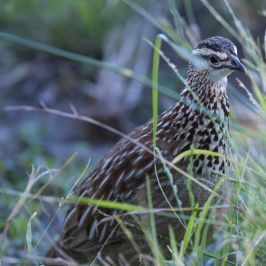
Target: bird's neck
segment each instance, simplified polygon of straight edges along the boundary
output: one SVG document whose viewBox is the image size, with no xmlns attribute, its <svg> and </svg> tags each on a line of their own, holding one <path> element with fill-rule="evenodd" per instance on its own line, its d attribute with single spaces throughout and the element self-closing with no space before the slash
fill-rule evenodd
<svg viewBox="0 0 266 266">
<path fill-rule="evenodd" d="M 206 70 L 198 71 L 193 65 L 188 68 L 186 83 L 186 87 L 181 94 L 181 99 L 185 102 L 190 105 L 192 104 L 198 106 L 201 110 L 204 109 L 208 112 L 214 113 L 218 113 L 222 112 L 227 117 L 229 113 L 229 106 L 227 94 L 227 79 L 226 77 L 222 79 L 216 80 L 211 78 L 209 72 Z"/>
</svg>

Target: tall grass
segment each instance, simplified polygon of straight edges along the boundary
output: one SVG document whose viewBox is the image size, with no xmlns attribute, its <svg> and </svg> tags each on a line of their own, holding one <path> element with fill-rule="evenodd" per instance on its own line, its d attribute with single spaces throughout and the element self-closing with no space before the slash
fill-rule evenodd
<svg viewBox="0 0 266 266">
<path fill-rule="evenodd" d="M 17 191 L 6 191 L 2 189 L 0 193 L 11 194 L 19 198 L 15 214 L 10 216 L 16 220 L 18 213 L 26 213 L 27 217 L 25 241 L 27 245 L 27 254 L 23 254 L 23 259 L 3 257 L 8 246 L 15 243 L 7 238 L 7 231 L 1 238 L 1 244 L 2 262 L 7 263 L 21 263 L 28 260 L 34 263 L 39 261 L 35 253 L 38 243 L 45 240 L 47 228 L 41 228 L 41 221 L 37 218 L 33 207 L 22 209 L 20 201 L 24 204 L 36 204 L 37 199 L 59 202 L 59 209 L 64 205 L 78 201 L 83 203 L 124 211 L 129 215 L 133 215 L 151 248 L 151 260 L 158 265 L 266 265 L 266 204 L 265 200 L 266 190 L 266 133 L 265 129 L 266 115 L 266 76 L 265 51 L 266 43 L 257 43 L 235 14 L 227 1 L 225 1 L 225 6 L 232 17 L 232 23 L 228 24 L 206 0 L 201 1 L 209 9 L 211 14 L 237 39 L 242 46 L 245 57 L 244 61 L 247 68 L 247 74 L 251 82 L 251 88 L 248 89 L 255 95 L 249 93 L 246 98 L 236 92 L 235 93 L 256 115 L 256 129 L 251 129 L 240 124 L 234 119 L 232 138 L 233 155 L 231 160 L 235 172 L 230 176 L 224 177 L 232 183 L 232 189 L 228 205 L 224 206 L 214 201 L 218 190 L 214 189 L 205 205 L 200 209 L 196 202 L 192 207 L 190 217 L 182 216 L 182 208 L 173 208 L 169 207 L 168 214 L 177 219 L 181 218 L 187 228 L 184 237 L 181 241 L 177 241 L 177 233 L 169 225 L 169 248 L 172 258 L 167 261 L 160 249 L 160 241 L 157 235 L 156 224 L 157 217 L 164 214 L 153 208 L 149 178 L 147 178 L 147 195 L 148 207 L 131 205 L 123 202 L 113 202 L 86 198 L 82 197 L 78 199 L 72 195 L 72 190 L 67 192 L 64 199 L 49 197 L 45 198 L 39 191 L 31 193 L 31 189 L 26 188 L 24 194 Z M 160 159 L 160 151 L 156 151 L 156 135 L 158 116 L 158 90 L 168 95 L 173 96 L 171 92 L 159 83 L 159 56 L 178 74 L 178 68 L 172 66 L 170 60 L 160 51 L 162 39 L 168 43 L 182 58 L 187 58 L 191 45 L 180 27 L 182 18 L 175 6 L 173 1 L 168 1 L 170 10 L 173 15 L 174 27 L 169 23 L 160 23 L 137 4 L 129 0 L 122 0 L 129 5 L 157 27 L 165 34 L 157 37 L 154 45 L 153 76 L 152 80 L 135 73 L 131 70 L 103 63 L 88 57 L 72 53 L 5 33 L 0 33 L 0 38 L 34 49 L 37 49 L 83 63 L 106 69 L 137 80 L 152 88 L 153 116 L 153 134 L 154 154 Z M 74 119 L 80 119 L 90 123 L 94 123 L 92 119 L 82 117 L 74 110 L 69 114 L 44 108 L 45 111 Z M 140 252 L 130 232 L 119 215 L 109 218 L 116 219 L 138 253 Z M 214 156 L 221 156 L 207 151 L 193 150 L 180 155 L 170 164 L 165 165 L 166 170 L 185 156 L 190 156 L 196 153 L 210 154 Z M 223 221 L 216 222 L 216 212 L 226 207 L 227 213 Z M 148 213 L 150 226 L 143 225 L 137 217 Z M 215 226 L 215 233 L 210 237 L 209 226 Z M 51 180 L 55 179 L 50 171 L 41 176 L 49 175 Z M 21 110 L 36 111 L 34 108 L 22 107 Z M 121 135 L 120 132 L 104 126 L 108 130 Z M 37 173 L 34 180 L 40 181 Z M 187 11 L 191 12 L 188 2 Z M 171 182 L 171 175 L 169 171 L 169 179 Z M 189 13 L 192 20 L 194 15 Z M 101 123 L 96 124 L 103 127 Z"/>
</svg>

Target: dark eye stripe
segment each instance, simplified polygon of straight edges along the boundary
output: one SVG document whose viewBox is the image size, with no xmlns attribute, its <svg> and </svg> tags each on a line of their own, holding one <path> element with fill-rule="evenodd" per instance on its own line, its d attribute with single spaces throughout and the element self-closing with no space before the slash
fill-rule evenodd
<svg viewBox="0 0 266 266">
<path fill-rule="evenodd" d="M 228 58 L 224 59 L 221 58 L 215 54 L 211 55 L 210 54 L 209 58 L 214 57 L 216 57 L 214 58 L 218 60 L 216 61 L 220 61 L 223 62 L 228 61 Z"/>
</svg>

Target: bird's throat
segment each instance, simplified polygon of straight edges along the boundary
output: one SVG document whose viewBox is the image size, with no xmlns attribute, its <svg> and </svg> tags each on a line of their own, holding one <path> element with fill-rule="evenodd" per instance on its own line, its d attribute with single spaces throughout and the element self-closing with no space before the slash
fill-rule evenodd
<svg viewBox="0 0 266 266">
<path fill-rule="evenodd" d="M 186 87 L 181 94 L 181 101 L 184 101 L 184 103 L 190 105 L 194 105 L 194 108 L 197 108 L 203 112 L 215 113 L 223 113 L 222 116 L 229 116 L 229 104 L 227 94 L 227 78 L 225 77 L 221 79 L 215 80 L 211 78 L 209 72 L 205 70 L 199 71 L 194 67 L 190 67 L 188 71 L 186 82 Z"/>
</svg>

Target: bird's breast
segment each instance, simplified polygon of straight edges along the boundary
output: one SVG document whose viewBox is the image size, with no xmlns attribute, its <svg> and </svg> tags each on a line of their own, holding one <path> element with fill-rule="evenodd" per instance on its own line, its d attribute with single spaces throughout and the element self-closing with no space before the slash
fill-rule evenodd
<svg viewBox="0 0 266 266">
<path fill-rule="evenodd" d="M 193 153 L 193 151 L 183 158 L 183 162 L 186 162 L 188 166 L 191 164 L 193 171 L 194 176 L 212 176 L 214 172 L 224 174 L 226 168 L 229 151 L 229 146 L 228 139 L 229 135 L 228 126 L 228 119 L 221 120 L 217 115 L 211 116 L 202 113 L 197 110 L 192 110 L 188 108 L 183 110 L 181 106 L 179 113 L 176 118 L 172 133 L 173 137 L 171 139 L 175 141 L 172 144 L 172 157 L 173 159 L 185 152 L 191 150 L 198 150 Z"/>
</svg>

